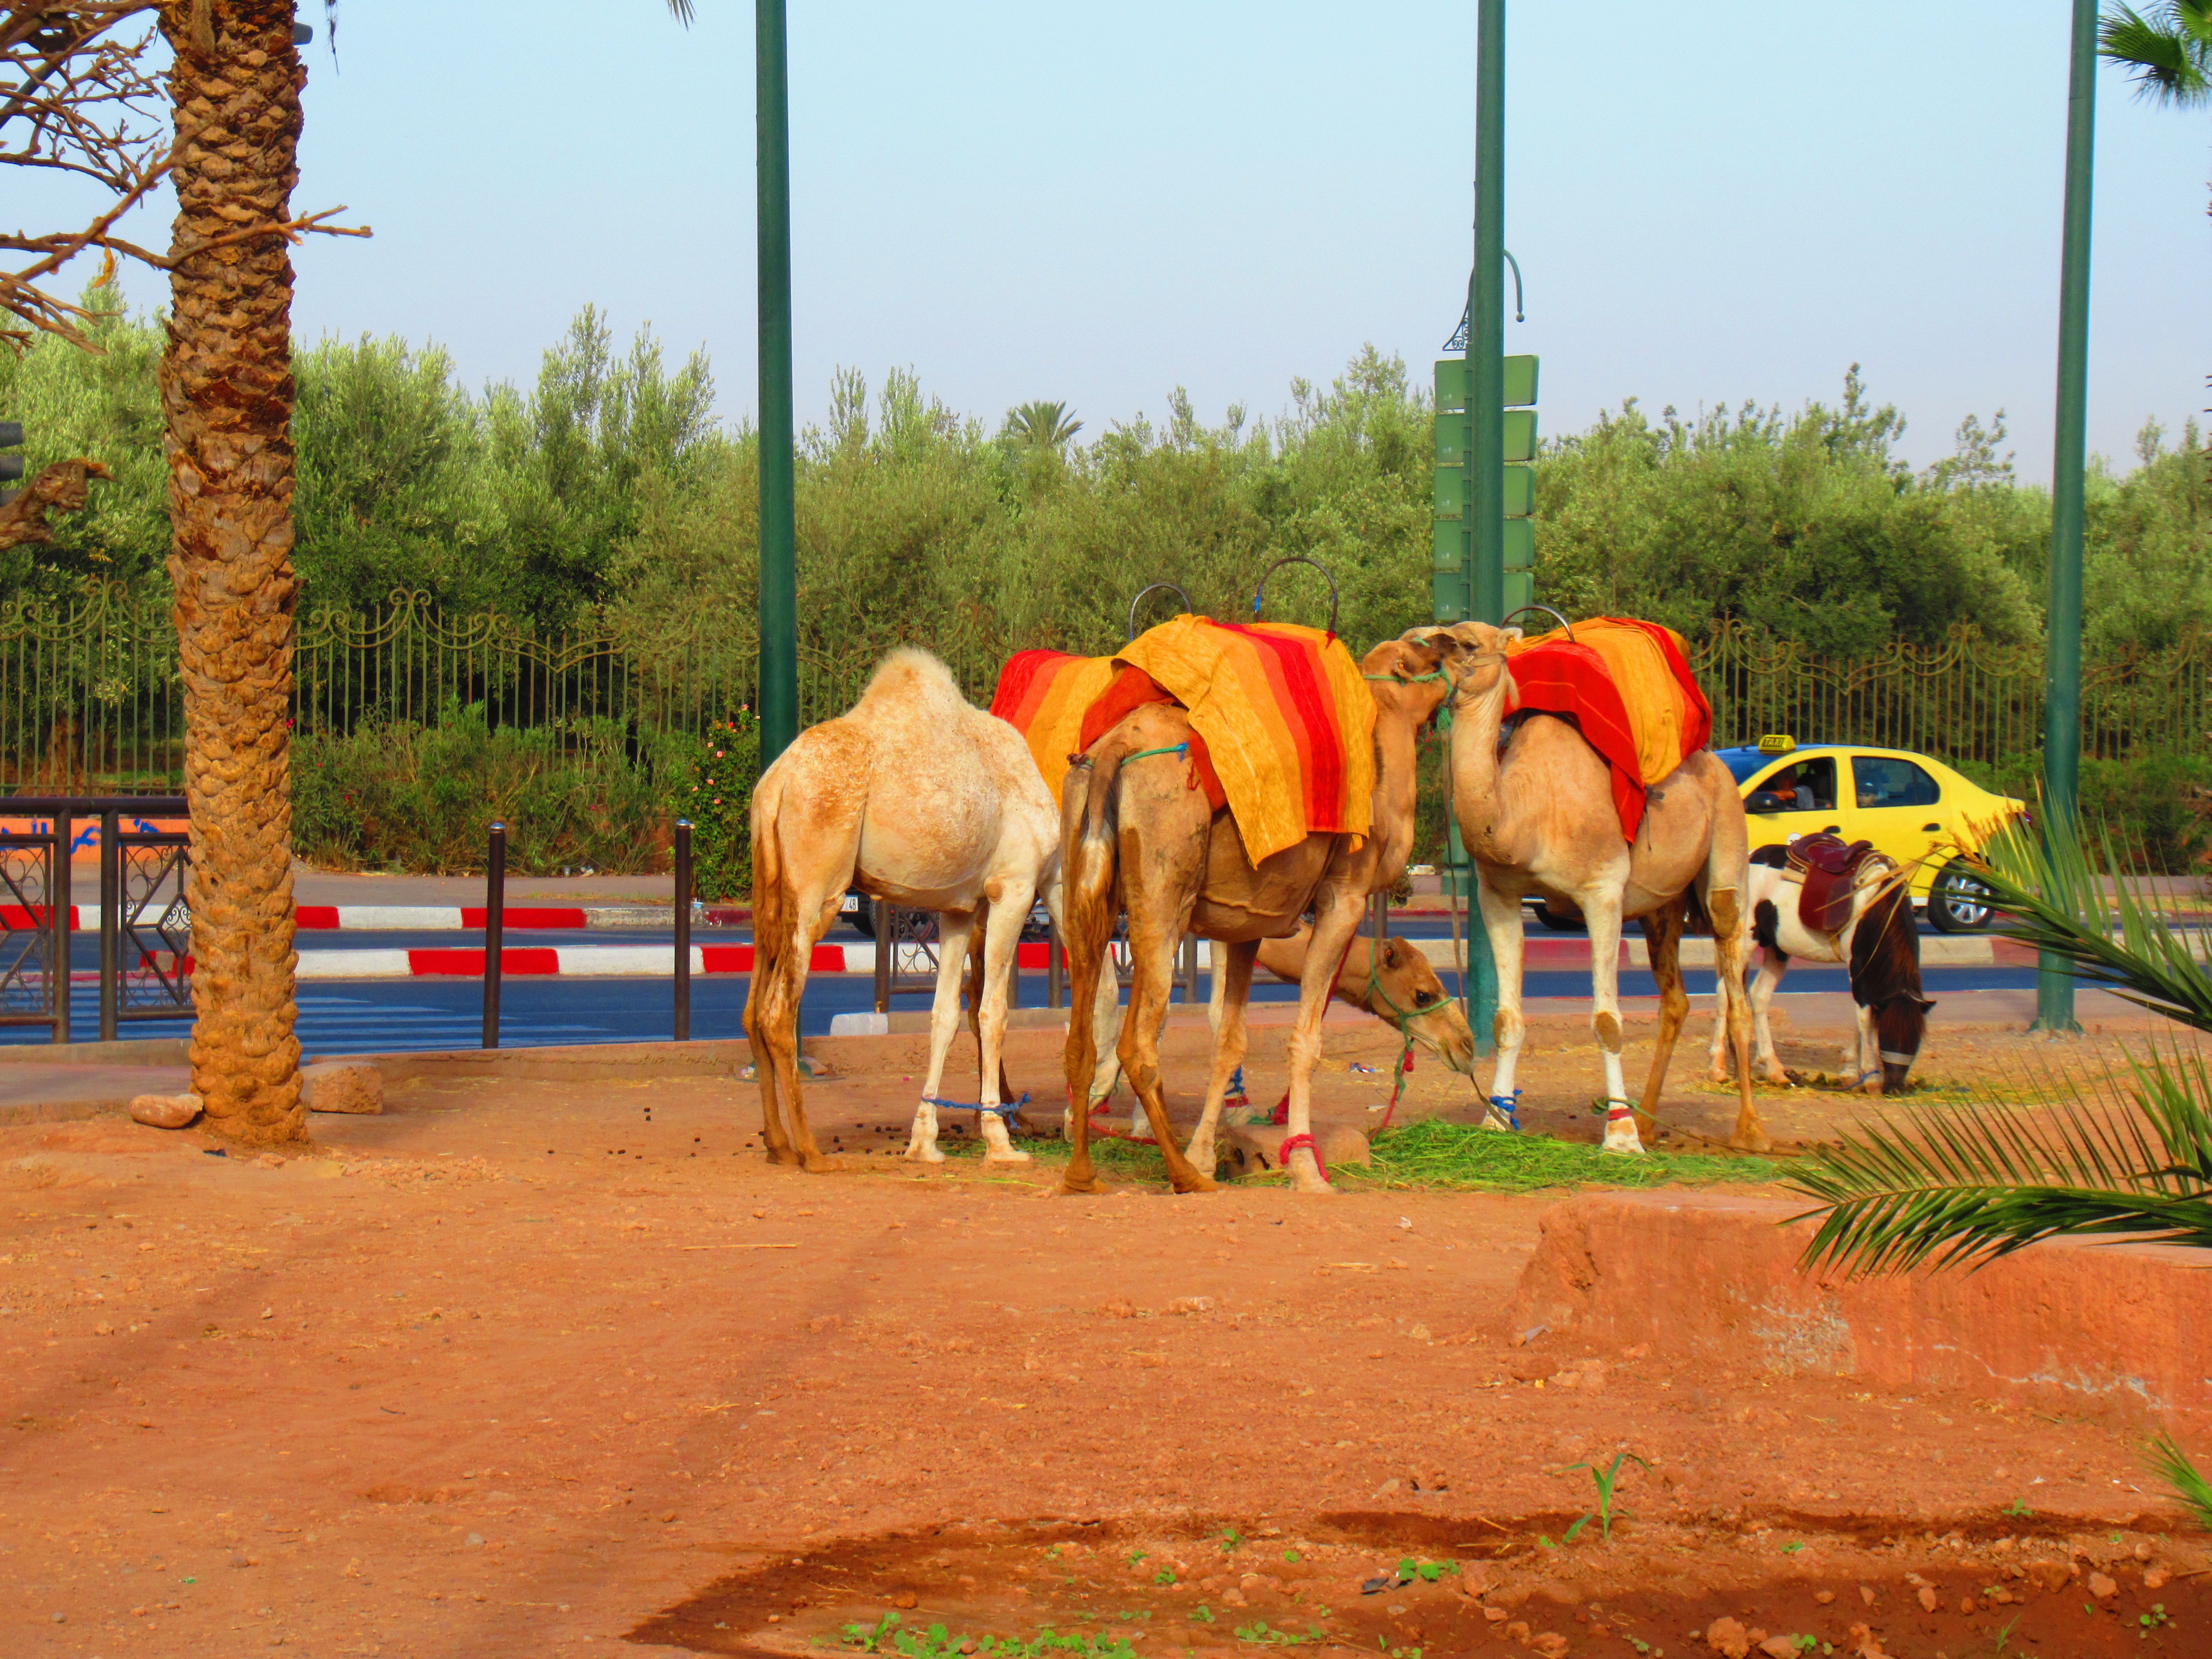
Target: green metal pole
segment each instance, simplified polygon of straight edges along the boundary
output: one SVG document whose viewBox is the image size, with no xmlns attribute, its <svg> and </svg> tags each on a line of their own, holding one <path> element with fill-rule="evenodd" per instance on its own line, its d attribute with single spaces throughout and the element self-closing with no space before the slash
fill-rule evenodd
<svg viewBox="0 0 2212 1659">
<path fill-rule="evenodd" d="M 1498 624 L 1504 612 L 1504 197 L 1505 0 L 1479 0 L 1476 126 L 1475 254 L 1470 285 L 1467 365 L 1471 434 L 1467 485 L 1471 544 L 1471 614 L 1475 620 Z"/>
<path fill-rule="evenodd" d="M 2094 136 L 2094 93 L 2099 0 L 2074 0 L 2067 137 L 2051 543 L 2047 629 L 2043 805 L 2051 833 L 2070 834 L 2076 826 L 2080 747 L 2084 471 L 2086 459 L 2086 392 Z M 2076 1032 L 2074 978 L 2061 959 L 2046 952 L 2039 961 L 2037 1030 Z"/>
<path fill-rule="evenodd" d="M 1470 530 L 1470 615 L 1475 620 L 1498 625 L 1504 618 L 1504 199 L 1505 0 L 1479 0 L 1477 52 L 1475 253 L 1470 284 L 1467 357 L 1470 441 L 1466 459 L 1467 521 Z M 1498 971 L 1470 884 L 1468 971 L 1462 988 L 1466 1016 L 1482 1050 L 1487 1054 L 1497 1011 Z"/>
<path fill-rule="evenodd" d="M 757 152 L 760 495 L 759 655 L 760 764 L 764 768 L 795 738 L 799 722 L 796 622 L 795 527 L 787 43 L 784 0 L 757 0 Z"/>
</svg>

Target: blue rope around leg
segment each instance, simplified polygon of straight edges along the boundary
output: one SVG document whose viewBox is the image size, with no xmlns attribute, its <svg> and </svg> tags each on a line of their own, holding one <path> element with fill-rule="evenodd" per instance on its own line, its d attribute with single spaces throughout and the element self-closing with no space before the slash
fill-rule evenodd
<svg viewBox="0 0 2212 1659">
<path fill-rule="evenodd" d="M 994 1106 L 961 1102 L 933 1097 L 922 1097 L 923 1103 L 940 1109 L 994 1114 L 1010 1119 L 1022 1110 L 1030 1103 L 1031 1096 L 1025 1091 L 1018 1101 Z"/>
</svg>

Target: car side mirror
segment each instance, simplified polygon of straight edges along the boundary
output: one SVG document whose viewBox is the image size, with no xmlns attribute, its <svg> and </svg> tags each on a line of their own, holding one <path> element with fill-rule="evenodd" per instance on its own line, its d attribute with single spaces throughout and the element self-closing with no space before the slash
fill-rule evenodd
<svg viewBox="0 0 2212 1659">
<path fill-rule="evenodd" d="M 1753 793 L 1746 801 L 1747 812 L 1757 814 L 1778 812 L 1785 810 L 1791 803 L 1785 802 L 1783 797 L 1772 792 L 1759 791 Z"/>
</svg>

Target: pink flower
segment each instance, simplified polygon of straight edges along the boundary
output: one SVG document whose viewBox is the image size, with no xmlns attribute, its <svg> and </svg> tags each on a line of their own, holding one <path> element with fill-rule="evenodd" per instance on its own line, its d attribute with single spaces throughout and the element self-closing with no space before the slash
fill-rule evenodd
<svg viewBox="0 0 2212 1659">
<path fill-rule="evenodd" d="M 714 752 L 714 758 L 724 758 L 724 752 L 719 750 Z"/>
</svg>

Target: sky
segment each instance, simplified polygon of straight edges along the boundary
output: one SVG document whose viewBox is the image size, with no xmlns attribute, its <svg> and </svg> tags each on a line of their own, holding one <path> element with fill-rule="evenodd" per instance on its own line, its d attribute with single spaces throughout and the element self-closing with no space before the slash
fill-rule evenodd
<svg viewBox="0 0 2212 1659">
<path fill-rule="evenodd" d="M 1474 1 L 1125 0 L 1115 4 L 789 0 L 796 390 L 801 423 L 824 417 L 833 369 L 914 369 L 927 392 L 990 424 L 1028 398 L 1064 399 L 1093 435 L 1188 392 L 1202 419 L 1282 412 L 1296 377 L 1326 384 L 1369 342 L 1423 380 L 1461 313 L 1471 256 Z M 1903 453 L 1922 465 L 1948 453 L 1960 417 L 2004 410 L 2023 478 L 2050 477 L 2069 5 L 2063 0 L 1862 0 L 1851 6 L 1517 3 L 1509 18 L 1506 237 L 1527 277 L 1528 321 L 1507 324 L 1508 349 L 1541 354 L 1543 430 L 1577 430 L 1632 397 L 1650 410 L 1837 398 L 1850 364 L 1909 419 Z M 622 337 L 648 323 L 672 354 L 709 352 L 726 422 L 756 411 L 751 6 L 705 0 L 687 31 L 655 0 L 343 0 L 332 64 L 325 19 L 315 0 L 298 210 L 344 204 L 374 240 L 313 239 L 300 252 L 295 320 L 303 337 L 394 334 L 446 348 L 465 381 L 526 380 L 579 307 L 599 305 Z M 2089 421 L 2091 448 L 2126 466 L 2146 417 L 2174 429 L 2209 402 L 2211 115 L 2150 107 L 2110 68 L 2100 72 Z M 140 270 L 125 279 L 134 304 L 161 301 L 159 277 Z M 60 209 L 53 186 L 33 180 L 21 217 Z M 171 209 L 155 204 L 137 233 L 156 240 Z"/>
</svg>

